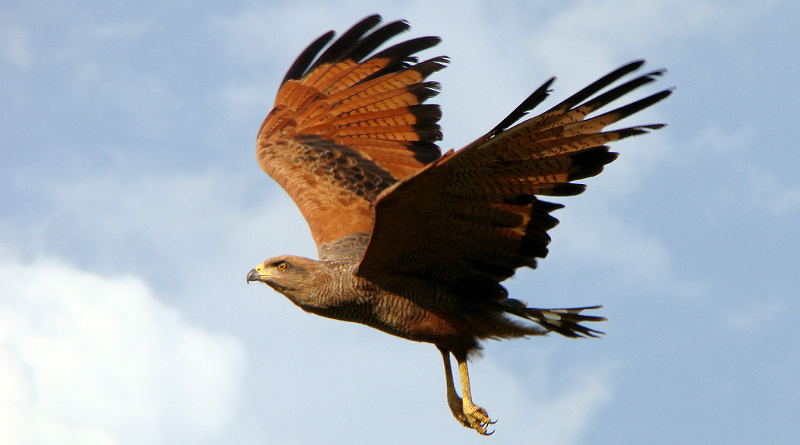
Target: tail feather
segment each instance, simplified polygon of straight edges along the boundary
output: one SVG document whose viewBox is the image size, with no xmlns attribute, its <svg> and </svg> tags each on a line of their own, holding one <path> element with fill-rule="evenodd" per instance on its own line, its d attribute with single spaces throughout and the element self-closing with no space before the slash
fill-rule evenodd
<svg viewBox="0 0 800 445">
<path fill-rule="evenodd" d="M 595 306 L 572 308 L 554 308 L 550 309 L 519 307 L 519 305 L 506 305 L 505 311 L 537 323 L 549 331 L 554 331 L 564 336 L 573 338 L 584 337 L 597 337 L 604 334 L 603 332 L 581 325 L 582 322 L 599 322 L 606 321 L 605 317 L 581 314 L 585 310 L 591 310 L 603 308 L 599 305 Z"/>
</svg>

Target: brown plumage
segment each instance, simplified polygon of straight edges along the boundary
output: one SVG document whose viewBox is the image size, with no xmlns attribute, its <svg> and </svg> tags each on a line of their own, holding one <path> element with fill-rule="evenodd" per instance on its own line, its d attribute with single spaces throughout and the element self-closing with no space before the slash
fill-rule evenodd
<svg viewBox="0 0 800 445">
<path fill-rule="evenodd" d="M 599 93 L 643 65 L 642 60 L 620 67 L 539 116 L 514 124 L 548 96 L 551 78 L 496 127 L 463 149 L 442 154 L 435 143 L 441 139 L 439 106 L 424 104 L 440 87 L 425 78 L 446 66 L 446 56 L 420 62 L 413 54 L 438 44 L 438 37 L 412 39 L 371 55 L 377 47 L 409 27 L 404 20 L 376 28 L 381 18 L 375 14 L 362 20 L 319 54 L 335 35 L 331 30 L 312 43 L 290 68 L 278 92 L 276 102 L 257 135 L 257 158 L 261 167 L 287 191 L 308 221 L 321 261 L 291 256 L 271 258 L 248 273 L 247 281 L 263 281 L 306 311 L 327 317 L 361 323 L 407 339 L 436 344 L 445 362 L 448 406 L 462 424 L 486 435 L 491 420 L 485 410 L 472 403 L 467 366 L 468 355 L 480 348 L 479 340 L 524 337 L 554 331 L 569 337 L 595 336 L 600 333 L 579 323 L 605 320 L 581 312 L 601 306 L 561 309 L 537 309 L 510 298 L 501 283 L 522 266 L 535 267 L 537 258 L 545 258 L 550 238 L 546 232 L 559 222 L 549 213 L 563 206 L 540 200 L 538 196 L 566 196 L 580 194 L 585 187 L 572 181 L 598 175 L 617 155 L 608 151 L 608 143 L 663 127 L 659 124 L 604 131 L 605 127 L 666 98 L 672 91 L 665 90 L 588 119 L 589 114 L 660 76 L 664 71 L 653 71 Z M 449 354 L 457 359 L 463 396 L 455 392 Z"/>
</svg>

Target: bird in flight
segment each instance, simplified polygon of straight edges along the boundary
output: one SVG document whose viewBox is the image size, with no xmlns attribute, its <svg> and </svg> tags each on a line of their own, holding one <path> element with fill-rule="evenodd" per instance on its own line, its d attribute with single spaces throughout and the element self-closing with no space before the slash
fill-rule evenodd
<svg viewBox="0 0 800 445">
<path fill-rule="evenodd" d="M 249 272 L 246 281 L 262 281 L 308 312 L 330 318 L 364 324 L 404 339 L 435 344 L 444 359 L 448 406 L 459 423 L 487 436 L 493 419 L 472 400 L 467 361 L 485 339 L 509 339 L 555 332 L 568 337 L 594 337 L 602 333 L 580 323 L 604 321 L 603 317 L 583 313 L 601 306 L 550 309 L 534 308 L 510 296 L 501 283 L 521 267 L 535 268 L 537 259 L 546 257 L 550 240 L 547 231 L 559 223 L 550 213 L 564 206 L 539 198 L 578 195 L 586 186 L 573 182 L 597 175 L 618 156 L 606 144 L 661 128 L 663 124 L 639 125 L 608 131 L 605 127 L 663 100 L 672 93 L 666 89 L 612 110 L 589 116 L 609 103 L 659 78 L 664 70 L 648 72 L 623 82 L 622 78 L 642 67 L 641 60 L 620 67 L 543 113 L 517 123 L 548 96 L 554 77 L 545 82 L 494 128 L 460 150 L 442 153 L 436 143 L 442 138 L 439 106 L 424 103 L 439 91 L 439 84 L 425 79 L 446 66 L 449 58 L 442 56 L 420 61 L 414 54 L 437 45 L 439 37 L 414 38 L 376 52 L 377 48 L 410 26 L 403 20 L 380 26 L 380 15 L 365 17 L 335 41 L 333 30 L 321 36 L 303 51 L 283 78 L 274 106 L 258 131 L 256 155 L 261 168 L 284 188 L 305 216 L 318 250 L 319 260 L 287 255 L 272 257 Z M 462 395 L 455 388 L 450 355 L 457 361 Z"/>
</svg>

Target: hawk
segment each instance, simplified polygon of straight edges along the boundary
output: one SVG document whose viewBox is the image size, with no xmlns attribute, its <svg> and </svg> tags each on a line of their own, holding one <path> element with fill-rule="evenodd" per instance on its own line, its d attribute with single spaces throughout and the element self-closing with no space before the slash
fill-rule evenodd
<svg viewBox="0 0 800 445">
<path fill-rule="evenodd" d="M 437 45 L 439 37 L 414 38 L 376 52 L 377 48 L 410 26 L 403 20 L 380 26 L 380 15 L 364 18 L 335 40 L 333 30 L 321 36 L 302 52 L 282 80 L 274 106 L 258 131 L 256 156 L 261 168 L 287 191 L 307 221 L 318 250 L 319 260 L 288 255 L 273 257 L 249 272 L 246 281 L 262 281 L 308 312 L 330 318 L 364 324 L 404 339 L 435 344 L 443 356 L 449 408 L 459 422 L 485 436 L 492 419 L 471 398 L 467 361 L 485 339 L 509 339 L 555 332 L 568 337 L 594 337 L 602 333 L 580 323 L 604 321 L 603 317 L 583 313 L 602 306 L 551 309 L 533 308 L 510 296 L 501 283 L 521 267 L 535 268 L 537 259 L 546 257 L 550 240 L 547 231 L 559 223 L 550 213 L 564 206 L 540 199 L 544 196 L 568 196 L 580 194 L 586 186 L 573 182 L 597 175 L 618 156 L 606 144 L 661 128 L 663 124 L 638 125 L 611 131 L 604 128 L 668 97 L 672 90 L 664 90 L 593 117 L 589 115 L 617 99 L 657 79 L 665 71 L 655 70 L 623 82 L 621 78 L 639 69 L 644 62 L 638 60 L 618 68 L 542 114 L 517 123 L 546 98 L 554 78 L 549 79 L 490 131 L 462 149 L 441 154 L 440 107 L 424 103 L 439 92 L 439 84 L 425 79 L 446 66 L 449 58 L 442 56 L 420 61 L 414 54 Z M 450 354 L 457 361 L 462 396 L 455 390 Z"/>
</svg>

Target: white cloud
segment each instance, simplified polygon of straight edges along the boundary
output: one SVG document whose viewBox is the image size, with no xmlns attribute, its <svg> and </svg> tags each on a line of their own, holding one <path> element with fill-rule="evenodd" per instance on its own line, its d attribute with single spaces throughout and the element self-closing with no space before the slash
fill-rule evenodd
<svg viewBox="0 0 800 445">
<path fill-rule="evenodd" d="M 0 356 L 2 360 L 0 375 L 0 441 L 7 443 L 95 443 L 100 444 L 133 443 L 201 443 L 224 430 L 237 410 L 244 359 L 243 347 L 234 339 L 224 334 L 207 332 L 188 324 L 177 311 L 159 302 L 143 282 L 132 276 L 108 278 L 85 272 L 51 258 L 28 264 L 0 261 Z"/>
</svg>

